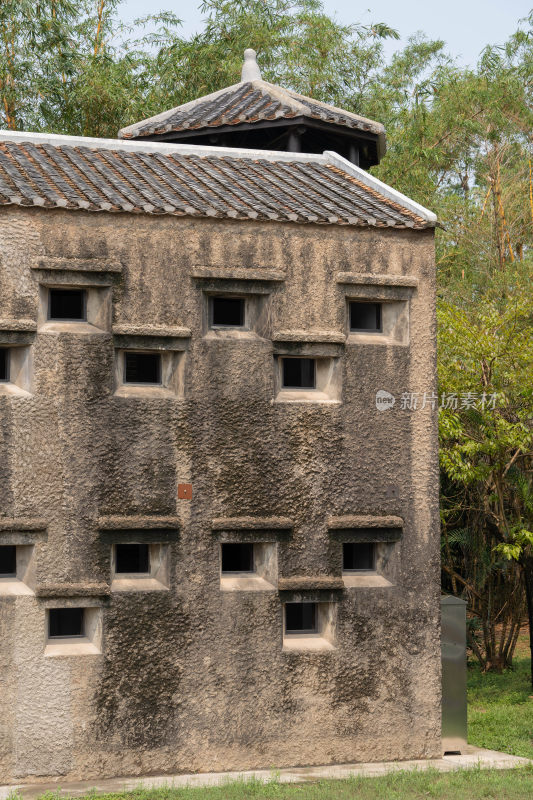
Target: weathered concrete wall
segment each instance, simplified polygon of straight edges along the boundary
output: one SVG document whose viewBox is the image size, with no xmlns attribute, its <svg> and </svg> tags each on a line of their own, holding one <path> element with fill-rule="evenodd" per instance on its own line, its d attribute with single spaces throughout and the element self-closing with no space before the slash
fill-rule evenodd
<svg viewBox="0 0 533 800">
<path fill-rule="evenodd" d="M 51 274 L 32 270 L 42 258 L 111 260 L 123 270 L 113 278 L 113 324 L 185 326 L 193 332 L 185 357 L 184 397 L 119 397 L 114 394 L 112 333 L 37 332 L 33 341 L 33 382 L 31 396 L 0 395 L 0 518 L 43 518 L 48 536 L 36 546 L 36 586 L 110 583 L 110 546 L 97 527 L 104 515 L 178 515 L 180 536 L 170 544 L 170 591 L 114 593 L 103 602 L 104 637 L 102 655 L 45 657 L 45 600 L 36 596 L 0 597 L 0 783 L 38 776 L 89 777 L 171 771 L 195 771 L 430 757 L 440 754 L 440 670 L 436 413 L 430 410 L 378 412 L 374 404 L 375 390 L 429 392 L 436 389 L 433 232 L 264 223 L 2 208 L 0 222 L 0 319 L 38 319 L 39 280 Z M 219 581 L 219 547 L 210 525 L 217 517 L 288 517 L 295 523 L 291 534 L 277 545 L 279 577 L 341 574 L 341 549 L 328 533 L 327 517 L 353 514 L 400 515 L 405 523 L 398 545 L 398 575 L 394 586 L 346 589 L 338 597 L 335 649 L 322 652 L 285 652 L 282 648 L 282 611 L 278 591 L 221 592 Z M 334 278 L 339 271 L 417 276 L 419 285 L 410 298 L 410 346 L 347 343 L 342 349 L 342 404 L 274 404 L 273 331 L 346 331 L 346 291 Z M 206 338 L 203 331 L 204 294 L 190 271 L 197 267 L 268 267 L 285 273 L 285 280 L 270 286 L 262 338 Z M 192 482 L 193 501 L 177 499 L 177 483 Z"/>
</svg>

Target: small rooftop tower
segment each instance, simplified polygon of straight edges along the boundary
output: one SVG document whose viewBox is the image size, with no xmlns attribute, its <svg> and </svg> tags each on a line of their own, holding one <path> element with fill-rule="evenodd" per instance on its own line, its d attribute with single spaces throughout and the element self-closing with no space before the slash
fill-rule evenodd
<svg viewBox="0 0 533 800">
<path fill-rule="evenodd" d="M 119 138 L 146 141 L 163 141 L 232 147 L 314 153 L 332 150 L 365 169 L 379 162 L 385 151 L 385 128 L 379 123 L 269 83 L 262 79 L 254 50 L 248 48 L 244 53 L 241 82 L 129 126 L 119 131 Z"/>
</svg>

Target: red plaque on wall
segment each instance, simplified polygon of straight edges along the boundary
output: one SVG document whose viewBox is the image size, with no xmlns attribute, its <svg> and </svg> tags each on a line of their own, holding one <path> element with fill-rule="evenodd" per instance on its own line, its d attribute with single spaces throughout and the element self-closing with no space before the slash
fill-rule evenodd
<svg viewBox="0 0 533 800">
<path fill-rule="evenodd" d="M 189 500 L 192 499 L 192 484 L 188 483 L 184 483 L 182 484 L 178 484 L 178 499 L 185 499 Z"/>
</svg>

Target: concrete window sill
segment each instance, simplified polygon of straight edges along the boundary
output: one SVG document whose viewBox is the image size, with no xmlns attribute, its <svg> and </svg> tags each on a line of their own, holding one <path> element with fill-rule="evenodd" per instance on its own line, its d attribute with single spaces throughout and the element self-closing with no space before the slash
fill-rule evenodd
<svg viewBox="0 0 533 800">
<path fill-rule="evenodd" d="M 147 386 L 132 384 L 122 385 L 114 392 L 114 397 L 130 398 L 155 399 L 162 399 L 166 398 L 173 399 L 178 399 L 176 393 L 166 387 L 157 385 L 147 385 Z"/>
<path fill-rule="evenodd" d="M 92 655 L 100 655 L 101 651 L 95 644 L 86 637 L 66 639 L 56 641 L 48 640 L 44 654 L 46 657 L 69 656 Z"/>
<path fill-rule="evenodd" d="M 259 342 L 266 341 L 254 331 L 228 327 L 227 328 L 221 327 L 214 328 L 214 327 L 208 330 L 204 337 L 205 340 L 210 340 L 214 341 L 231 339 L 237 341 L 254 341 Z"/>
<path fill-rule="evenodd" d="M 361 574 L 345 573 L 342 575 L 345 587 L 350 588 L 362 588 L 385 587 L 390 587 L 394 585 L 383 576 L 373 573 L 366 573 L 362 572 Z"/>
<path fill-rule="evenodd" d="M 131 592 L 154 591 L 168 591 L 168 587 L 158 580 L 148 576 L 146 577 L 138 577 L 134 578 L 130 577 L 126 578 L 114 578 L 111 584 L 111 592 Z"/>
<path fill-rule="evenodd" d="M 366 344 L 392 346 L 400 346 L 407 347 L 409 346 L 409 342 L 398 340 L 392 337 L 379 332 L 374 332 L 360 333 L 352 332 L 347 336 L 346 343 L 348 345 L 362 345 Z"/>
<path fill-rule="evenodd" d="M 340 405 L 341 401 L 332 398 L 327 393 L 315 390 L 289 391 L 282 391 L 278 392 L 273 403 L 286 403 L 295 404 L 299 403 L 312 404 L 317 404 Z"/>
<path fill-rule="evenodd" d="M 285 634 L 283 638 L 283 651 L 330 651 L 335 650 L 334 645 L 329 641 L 319 634 Z"/>
<path fill-rule="evenodd" d="M 20 387 L 15 384 L 8 382 L 2 382 L 0 385 L 0 395 L 16 397 L 31 397 L 31 393 Z"/>
<path fill-rule="evenodd" d="M 264 578 L 257 575 L 245 574 L 247 575 L 227 575 L 221 576 L 220 583 L 220 587 L 221 591 L 275 591 L 275 586 Z"/>
<path fill-rule="evenodd" d="M 50 333 L 54 334 L 65 333 L 72 333 L 82 335 L 92 335 L 96 334 L 103 335 L 110 335 L 106 331 L 90 323 L 82 321 L 51 321 L 42 324 L 39 328 L 39 333 Z"/>
<path fill-rule="evenodd" d="M 21 580 L 16 578 L 0 578 L 0 596 L 23 596 L 34 595 L 34 591 Z"/>
</svg>

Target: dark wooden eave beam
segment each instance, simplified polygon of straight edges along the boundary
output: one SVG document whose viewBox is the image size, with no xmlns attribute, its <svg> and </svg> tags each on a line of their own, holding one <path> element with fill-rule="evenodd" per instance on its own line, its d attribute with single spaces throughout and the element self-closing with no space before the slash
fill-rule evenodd
<svg viewBox="0 0 533 800">
<path fill-rule="evenodd" d="M 380 135 L 372 132 L 314 119 L 309 117 L 301 116 L 289 119 L 281 118 L 273 120 L 264 120 L 256 122 L 242 122 L 230 125 L 208 126 L 183 130 L 130 138 L 124 141 L 177 141 L 197 136 L 204 136 L 221 135 L 231 132 L 246 132 L 266 129 L 281 128 L 305 127 L 309 132 L 313 130 L 324 132 L 328 132 L 333 135 L 341 135 L 347 139 L 352 138 L 360 139 L 368 142 L 377 143 Z"/>
</svg>

